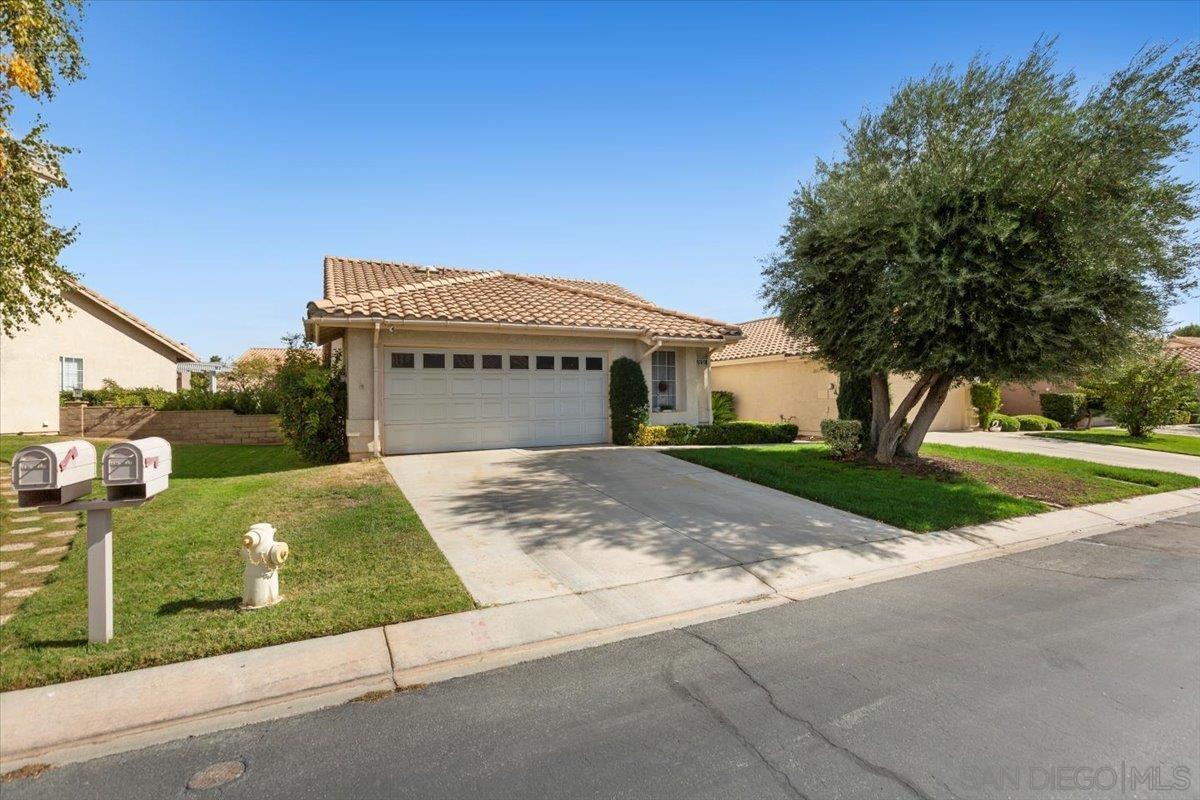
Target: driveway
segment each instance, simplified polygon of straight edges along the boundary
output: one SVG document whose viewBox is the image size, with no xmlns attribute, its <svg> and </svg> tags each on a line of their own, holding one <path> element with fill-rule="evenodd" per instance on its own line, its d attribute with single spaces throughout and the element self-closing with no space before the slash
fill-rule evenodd
<svg viewBox="0 0 1200 800">
<path fill-rule="evenodd" d="M 926 438 L 928 442 L 968 447 L 981 447 L 999 450 L 1032 453 L 1078 459 L 1119 466 L 1158 470 L 1200 477 L 1200 457 L 1111 445 L 1104 445 L 1038 437 L 1019 433 L 997 433 L 978 431 L 964 432 L 930 432 Z"/>
<path fill-rule="evenodd" d="M 891 538 L 906 533 L 899 529 L 690 464 L 651 450 L 599 447 L 533 450 L 513 449 L 385 457 L 386 466 L 478 603 L 502 604 L 613 587 L 743 565 L 769 559 Z"/>
</svg>

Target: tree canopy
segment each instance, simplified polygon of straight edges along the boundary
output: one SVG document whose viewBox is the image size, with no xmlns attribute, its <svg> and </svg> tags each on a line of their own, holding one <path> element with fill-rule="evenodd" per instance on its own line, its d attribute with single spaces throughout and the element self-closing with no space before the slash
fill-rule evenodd
<svg viewBox="0 0 1200 800">
<path fill-rule="evenodd" d="M 59 253 L 76 238 L 75 229 L 55 226 L 48 219 L 47 204 L 53 189 L 65 185 L 60 160 L 69 149 L 44 140 L 45 125 L 38 120 L 23 134 L 14 133 L 11 123 L 17 96 L 23 95 L 36 101 L 52 98 L 60 81 L 72 81 L 82 77 L 83 60 L 77 36 L 82 0 L 0 0 L 0 333 L 13 334 L 46 313 L 56 316 L 65 308 L 61 293 L 75 276 L 59 263 Z"/>
<path fill-rule="evenodd" d="M 878 460 L 889 461 L 897 449 L 913 456 L 952 383 L 975 378 L 1024 381 L 1077 377 L 1129 350 L 1135 341 L 1161 333 L 1167 305 L 1190 285 L 1199 250 L 1186 225 L 1197 217 L 1196 185 L 1175 174 L 1195 126 L 1194 105 L 1200 95 L 1200 61 L 1195 45 L 1173 53 L 1161 47 L 1148 48 L 1101 86 L 1082 93 L 1072 72 L 1057 72 L 1051 42 L 1042 42 L 1020 61 L 990 65 L 977 56 L 961 72 L 944 66 L 898 86 L 886 107 L 847 126 L 841 159 L 817 163 L 813 179 L 797 189 L 777 255 L 765 265 L 763 294 L 792 332 L 811 340 L 830 369 L 874 375 L 872 440 Z M 914 390 L 893 407 L 885 379 L 888 371 L 917 375 Z M 905 440 L 899 440 L 905 419 L 921 403 Z"/>
</svg>

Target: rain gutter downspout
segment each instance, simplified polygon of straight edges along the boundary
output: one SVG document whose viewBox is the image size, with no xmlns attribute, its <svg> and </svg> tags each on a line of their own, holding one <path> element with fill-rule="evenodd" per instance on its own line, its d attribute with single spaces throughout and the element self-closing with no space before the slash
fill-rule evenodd
<svg viewBox="0 0 1200 800">
<path fill-rule="evenodd" d="M 373 432 L 372 451 L 376 457 L 382 457 L 381 446 L 379 412 L 379 407 L 382 399 L 380 355 L 379 347 L 381 323 L 376 321 L 373 328 L 373 344 L 372 348 L 373 370 Z"/>
</svg>

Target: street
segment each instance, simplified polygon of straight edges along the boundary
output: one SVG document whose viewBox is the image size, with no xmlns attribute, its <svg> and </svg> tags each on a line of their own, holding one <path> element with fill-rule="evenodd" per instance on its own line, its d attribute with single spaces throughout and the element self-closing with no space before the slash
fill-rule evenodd
<svg viewBox="0 0 1200 800">
<path fill-rule="evenodd" d="M 3 786 L 4 798 L 470 798 L 949 798 L 1200 797 L 1200 513 L 1160 523 L 857 589 L 706 624 L 537 661 L 366 701 L 60 768 Z M 242 761 L 246 772 L 220 788 L 201 793 L 184 788 L 195 772 L 224 761 Z"/>
</svg>

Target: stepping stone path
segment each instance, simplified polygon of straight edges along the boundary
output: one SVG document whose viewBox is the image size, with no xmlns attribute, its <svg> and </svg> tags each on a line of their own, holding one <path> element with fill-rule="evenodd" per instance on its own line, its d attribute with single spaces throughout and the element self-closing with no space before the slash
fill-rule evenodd
<svg viewBox="0 0 1200 800">
<path fill-rule="evenodd" d="M 16 494 L 6 485 L 10 467 L 8 463 L 0 462 L 0 481 L 4 482 L 0 489 L 0 551 L 3 555 L 0 565 L 4 578 L 0 585 L 0 625 L 6 624 L 18 612 L 23 602 L 38 591 L 71 548 L 72 541 L 79 532 L 80 514 L 42 514 L 33 509 L 18 508 Z"/>
</svg>

